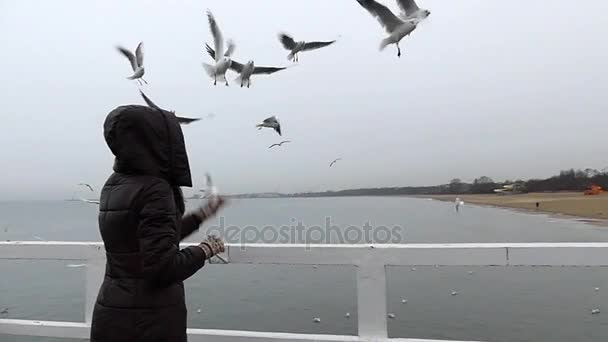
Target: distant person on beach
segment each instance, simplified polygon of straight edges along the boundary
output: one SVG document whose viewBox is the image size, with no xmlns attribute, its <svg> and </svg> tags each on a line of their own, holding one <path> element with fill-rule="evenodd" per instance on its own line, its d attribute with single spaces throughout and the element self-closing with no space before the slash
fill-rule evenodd
<svg viewBox="0 0 608 342">
<path fill-rule="evenodd" d="M 114 171 L 103 187 L 100 200 L 99 227 L 106 251 L 106 265 L 105 276 L 98 295 L 93 314 L 90 338 L 91 342 L 186 342 L 187 314 L 183 281 L 194 274 L 213 256 L 224 251 L 224 243 L 218 238 L 211 236 L 198 245 L 188 247 L 180 250 L 179 243 L 199 228 L 202 223 L 212 216 L 225 204 L 221 197 L 186 215 L 184 199 L 180 186 L 192 187 L 189 163 L 182 131 L 175 115 L 167 111 L 140 106 L 121 106 L 109 113 L 104 124 L 104 136 L 108 146 L 115 156 Z"/>
<path fill-rule="evenodd" d="M 456 197 L 455 202 L 455 208 L 456 212 L 459 212 L 460 206 L 464 204 L 464 200 L 463 202 L 459 197 Z"/>
<path fill-rule="evenodd" d="M 536 209 L 539 209 L 540 204 L 541 203 L 537 202 L 534 204 L 536 205 Z"/>
</svg>

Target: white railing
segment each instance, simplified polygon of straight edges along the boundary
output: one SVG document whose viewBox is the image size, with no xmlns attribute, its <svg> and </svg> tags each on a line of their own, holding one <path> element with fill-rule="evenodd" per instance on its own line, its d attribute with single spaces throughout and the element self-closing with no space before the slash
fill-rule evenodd
<svg viewBox="0 0 608 342">
<path fill-rule="evenodd" d="M 231 264 L 350 265 L 357 268 L 357 289 L 358 313 L 358 336 L 298 334 L 204 329 L 188 329 L 189 341 L 221 342 L 236 341 L 268 341 L 279 342 L 286 341 L 432 341 L 415 339 L 387 339 L 386 266 L 604 266 L 608 266 L 608 243 L 491 243 L 487 244 L 438 244 L 324 245 L 264 244 L 230 245 L 225 256 Z M 0 243 L 0 260 L 86 260 L 85 322 L 67 322 L 0 319 L 0 334 L 58 337 L 63 338 L 88 338 L 93 305 L 103 276 L 105 261 L 104 245 L 94 242 L 42 242 L 9 241 Z"/>
</svg>

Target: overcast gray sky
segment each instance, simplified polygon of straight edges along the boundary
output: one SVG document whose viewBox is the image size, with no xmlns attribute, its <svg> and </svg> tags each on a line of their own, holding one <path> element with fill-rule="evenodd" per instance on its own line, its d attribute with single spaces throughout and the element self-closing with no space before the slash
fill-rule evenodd
<svg viewBox="0 0 608 342">
<path fill-rule="evenodd" d="M 378 23 L 353 0 L 260 1 L 242 0 L 154 1 L 0 0 L 0 93 L 2 108 L 0 112 L 0 200 L 69 197 L 83 180 L 99 188 L 110 174 L 113 158 L 102 137 L 102 123 L 107 113 L 117 105 L 141 103 L 136 84 L 125 79 L 131 72 L 127 61 L 114 50 L 118 43 L 134 50 L 139 41 L 145 41 L 147 93 L 160 106 L 194 117 L 214 113 L 216 118 L 184 127 L 195 184 L 202 187 L 206 171 L 212 172 L 220 191 L 231 193 L 274 191 L 288 192 L 363 187 L 439 184 L 458 176 L 467 181 L 484 174 L 498 180 L 550 176 L 562 168 L 608 167 L 607 129 L 608 125 L 607 0 L 534 0 L 418 0 L 419 5 L 432 11 L 431 17 L 401 44 L 404 54 L 399 60 L 392 45 L 380 54 L 378 44 L 385 35 Z M 342 36 L 337 44 L 324 49 L 300 55 L 300 65 L 274 75 L 254 78 L 252 88 L 213 86 L 200 64 L 210 59 L 203 54 L 203 42 L 212 42 L 204 10 L 212 9 L 226 38 L 232 38 L 238 43 L 234 58 L 241 62 L 253 59 L 260 65 L 290 65 L 276 35 L 284 29 L 298 39 L 327 40 Z M 255 123 L 274 113 L 282 120 L 284 136 L 294 143 L 268 151 L 267 146 L 282 139 L 271 130 L 255 130 Z M 345 159 L 330 169 L 327 164 L 337 156 Z M 395 0 L 381 0 L 394 10 Z"/>
</svg>

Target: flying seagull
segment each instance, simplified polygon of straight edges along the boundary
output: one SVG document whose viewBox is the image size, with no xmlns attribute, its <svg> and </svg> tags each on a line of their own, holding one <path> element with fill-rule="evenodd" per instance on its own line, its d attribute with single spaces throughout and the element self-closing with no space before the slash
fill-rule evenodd
<svg viewBox="0 0 608 342">
<path fill-rule="evenodd" d="M 406 36 L 412 33 L 416 28 L 419 21 L 418 19 L 412 19 L 404 21 L 396 16 L 385 6 L 373 0 L 358 0 L 356 1 L 373 16 L 377 18 L 380 23 L 385 29 L 389 35 L 389 36 L 381 41 L 380 48 L 381 52 L 388 44 L 395 44 L 397 47 L 397 56 L 401 57 L 401 50 L 398 43 Z"/>
<path fill-rule="evenodd" d="M 249 61 L 245 64 L 242 64 L 234 60 L 231 61 L 230 69 L 240 74 L 235 81 L 240 82 L 240 87 L 247 86 L 248 89 L 251 84 L 250 79 L 252 75 L 257 74 L 270 74 L 286 69 L 286 67 L 265 67 L 255 66 L 253 59 Z M 215 59 L 215 51 L 207 44 L 205 45 L 207 53 L 211 56 L 211 58 Z"/>
<path fill-rule="evenodd" d="M 331 162 L 329 166 L 330 167 L 331 167 L 338 161 L 342 160 L 342 158 L 337 158 Z"/>
<path fill-rule="evenodd" d="M 222 34 L 214 17 L 210 11 L 207 11 L 207 14 L 211 32 L 214 40 L 214 50 L 218 52 L 213 57 L 215 63 L 213 66 L 203 62 L 203 67 L 209 76 L 214 79 L 214 85 L 216 85 L 218 80 L 224 81 L 226 86 L 229 85 L 225 77 L 226 72 L 232 64 L 232 60 L 230 58 L 235 49 L 235 43 L 231 40 L 227 40 L 227 49 L 224 51 L 224 42 Z"/>
<path fill-rule="evenodd" d="M 397 4 L 398 4 L 402 12 L 399 17 L 405 21 L 412 20 L 412 19 L 421 21 L 429 16 L 431 12 L 425 9 L 420 9 L 414 0 L 397 0 Z"/>
<path fill-rule="evenodd" d="M 280 123 L 277 116 L 272 116 L 268 118 L 267 118 L 261 123 L 257 125 L 258 129 L 262 129 L 263 127 L 272 128 L 281 136 L 281 128 Z"/>
<path fill-rule="evenodd" d="M 323 41 L 309 42 L 301 41 L 297 42 L 290 36 L 285 33 L 279 33 L 279 39 L 281 43 L 285 49 L 290 51 L 287 57 L 287 59 L 295 62 L 299 61 L 298 53 L 304 51 L 308 51 L 318 49 L 332 44 L 337 40 L 327 41 Z"/>
<path fill-rule="evenodd" d="M 163 111 L 163 110 L 154 103 L 140 90 L 140 93 L 142 97 L 148 106 L 151 108 Z M 185 125 L 200 120 L 200 118 L 188 118 L 184 117 L 176 116 L 177 119 L 180 124 L 184 124 Z M 173 113 L 175 116 L 175 112 L 170 112 Z"/>
<path fill-rule="evenodd" d="M 78 185 L 86 187 L 92 192 L 94 192 L 94 190 L 92 186 L 90 184 L 86 183 L 79 183 Z"/>
<path fill-rule="evenodd" d="M 269 149 L 273 148 L 275 146 L 283 146 L 281 145 L 285 143 L 289 143 L 292 141 L 281 141 L 280 143 L 276 143 L 269 146 Z"/>
<path fill-rule="evenodd" d="M 147 84 L 149 84 L 142 78 L 145 72 L 143 62 L 144 55 L 143 50 L 143 42 L 140 42 L 136 49 L 135 55 L 129 50 L 123 47 L 119 46 L 116 47 L 118 51 L 128 59 L 134 72 L 132 76 L 126 78 L 132 80 L 137 80 L 140 85 L 142 85 L 142 81 Z"/>
</svg>

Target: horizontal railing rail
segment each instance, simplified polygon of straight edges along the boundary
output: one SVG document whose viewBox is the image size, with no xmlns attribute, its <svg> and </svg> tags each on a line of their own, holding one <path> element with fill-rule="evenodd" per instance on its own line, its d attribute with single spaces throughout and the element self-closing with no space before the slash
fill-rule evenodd
<svg viewBox="0 0 608 342">
<path fill-rule="evenodd" d="M 292 244 L 242 244 L 228 245 L 224 258 L 231 264 L 346 265 L 355 266 L 357 271 L 357 308 L 365 308 L 358 311 L 358 336 L 299 334 L 205 329 L 188 329 L 189 341 L 221 342 L 230 341 L 433 341 L 414 339 L 389 339 L 387 335 L 386 266 L 608 266 L 608 243 L 467 243 L 463 244 L 410 244 L 346 245 L 322 244 L 314 245 Z M 0 241 L 0 260 L 86 260 L 85 322 L 64 322 L 9 319 L 0 319 L 0 334 L 42 336 L 66 338 L 87 338 L 89 333 L 92 311 L 96 296 L 103 277 L 105 261 L 105 253 L 102 242 L 25 241 Z"/>
</svg>

